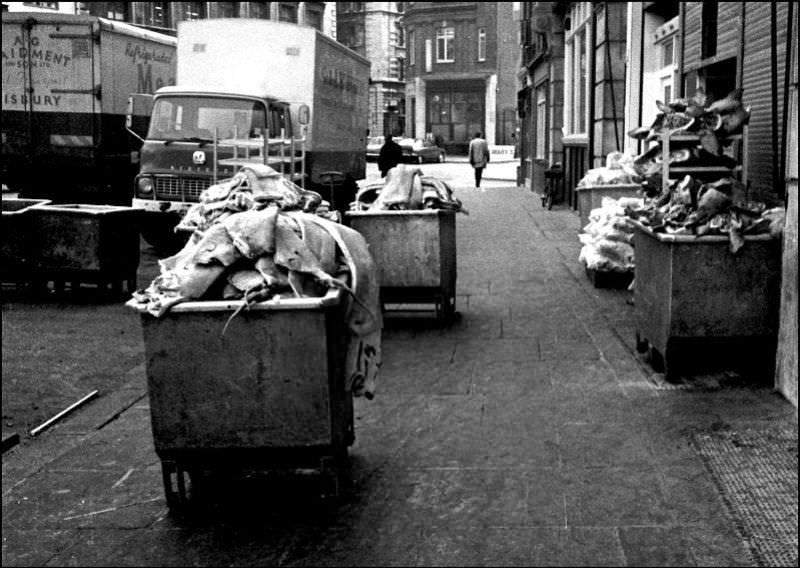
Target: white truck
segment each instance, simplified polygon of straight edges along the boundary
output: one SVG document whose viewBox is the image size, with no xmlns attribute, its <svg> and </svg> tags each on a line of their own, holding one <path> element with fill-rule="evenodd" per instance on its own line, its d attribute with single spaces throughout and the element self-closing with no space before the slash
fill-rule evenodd
<svg viewBox="0 0 800 568">
<path fill-rule="evenodd" d="M 3 12 L 2 17 L 2 183 L 24 197 L 45 198 L 64 203 L 72 201 L 109 204 L 130 204 L 130 186 L 139 170 L 135 160 L 138 142 L 124 131 L 128 99 L 131 93 L 151 93 L 163 86 L 174 84 L 176 65 L 176 38 L 123 23 L 90 16 L 39 12 Z"/>
<path fill-rule="evenodd" d="M 201 193 L 216 180 L 231 177 L 240 166 L 250 160 L 268 164 L 290 177 L 299 185 L 318 192 L 338 210 L 345 211 L 355 196 L 357 180 L 365 178 L 369 69 L 369 61 L 311 27 L 267 20 L 245 19 L 213 19 L 178 23 L 177 85 L 158 90 L 153 98 L 150 125 L 144 139 L 132 205 L 144 211 L 142 231 L 144 238 L 156 248 L 173 249 L 182 241 L 172 230 Z M 132 96 L 131 113 L 143 102 Z"/>
</svg>

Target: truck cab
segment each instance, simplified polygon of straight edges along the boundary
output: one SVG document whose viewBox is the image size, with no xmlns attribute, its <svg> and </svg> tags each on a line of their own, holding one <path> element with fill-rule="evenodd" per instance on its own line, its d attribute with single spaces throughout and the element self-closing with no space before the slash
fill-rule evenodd
<svg viewBox="0 0 800 568">
<path fill-rule="evenodd" d="M 133 206 L 145 212 L 142 230 L 143 237 L 156 248 L 173 249 L 179 246 L 180 237 L 172 230 L 191 205 L 198 202 L 200 193 L 219 180 L 232 177 L 239 167 L 248 163 L 266 163 L 299 184 L 303 184 L 301 140 L 296 139 L 290 104 L 262 93 L 227 93 L 181 87 L 168 87 L 158 90 L 152 101 L 151 117 L 140 153 L 140 171 L 134 182 Z"/>
</svg>

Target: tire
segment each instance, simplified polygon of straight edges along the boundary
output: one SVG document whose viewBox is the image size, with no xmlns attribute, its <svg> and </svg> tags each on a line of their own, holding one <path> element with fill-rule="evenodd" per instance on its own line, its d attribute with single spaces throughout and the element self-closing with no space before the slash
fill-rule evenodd
<svg viewBox="0 0 800 568">
<path fill-rule="evenodd" d="M 422 156 L 418 156 L 416 162 L 419 165 L 423 164 L 424 161 Z"/>
<path fill-rule="evenodd" d="M 440 153 L 438 159 L 438 163 L 444 163 L 446 160 L 445 155 L 444 153 Z"/>
</svg>

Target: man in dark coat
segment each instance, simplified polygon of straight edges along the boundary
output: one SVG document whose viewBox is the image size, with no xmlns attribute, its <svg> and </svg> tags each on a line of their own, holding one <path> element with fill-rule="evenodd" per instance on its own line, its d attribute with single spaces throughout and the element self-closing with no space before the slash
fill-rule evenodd
<svg viewBox="0 0 800 568">
<path fill-rule="evenodd" d="M 393 139 L 392 134 L 386 134 L 385 141 L 379 152 L 377 163 L 382 177 L 385 177 L 388 170 L 398 165 L 402 160 L 402 149 Z"/>
</svg>

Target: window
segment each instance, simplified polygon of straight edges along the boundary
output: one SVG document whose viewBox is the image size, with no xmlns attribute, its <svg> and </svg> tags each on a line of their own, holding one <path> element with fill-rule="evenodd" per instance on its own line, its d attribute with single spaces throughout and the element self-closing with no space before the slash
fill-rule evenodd
<svg viewBox="0 0 800 568">
<path fill-rule="evenodd" d="M 85 2 L 81 4 L 81 10 L 88 13 L 93 16 L 97 16 L 120 21 L 127 21 L 128 8 L 126 2 Z"/>
<path fill-rule="evenodd" d="M 670 37 L 661 45 L 661 61 L 662 67 L 665 67 L 674 64 L 674 38 Z"/>
<path fill-rule="evenodd" d="M 170 7 L 170 2 L 143 2 L 141 11 L 135 11 L 135 23 L 158 28 L 171 28 Z"/>
<path fill-rule="evenodd" d="M 249 14 L 251 18 L 262 19 L 270 19 L 270 2 L 250 2 L 249 9 Z"/>
<path fill-rule="evenodd" d="M 672 99 L 672 78 L 668 77 L 661 80 L 662 94 L 662 98 L 661 100 L 665 103 L 669 103 Z"/>
<path fill-rule="evenodd" d="M 412 30 L 408 32 L 408 42 L 407 49 L 409 61 L 409 65 L 411 66 L 415 65 L 415 32 Z"/>
<path fill-rule="evenodd" d="M 708 58 L 716 55 L 717 49 L 718 9 L 718 2 L 705 0 L 702 7 L 702 58 Z"/>
<path fill-rule="evenodd" d="M 396 23 L 394 27 L 393 36 L 393 42 L 396 46 L 401 47 L 405 46 L 405 41 L 404 32 L 402 26 Z"/>
<path fill-rule="evenodd" d="M 572 3 L 569 14 L 570 28 L 566 33 L 565 42 L 565 116 L 564 127 L 567 135 L 586 135 L 588 128 L 588 90 L 590 86 L 588 79 L 588 59 L 593 38 L 590 37 L 590 27 L 589 23 L 592 13 L 592 7 L 590 2 Z"/>
<path fill-rule="evenodd" d="M 453 49 L 454 39 L 454 27 L 447 27 L 437 29 L 436 42 L 436 58 L 437 62 L 454 62 L 454 53 Z"/>
<path fill-rule="evenodd" d="M 337 35 L 339 42 L 350 48 L 356 48 L 364 46 L 364 28 L 362 24 L 351 22 L 338 24 Z"/>
<path fill-rule="evenodd" d="M 59 6 L 59 2 L 25 2 L 24 5 L 27 6 L 42 8 L 57 10 Z M 5 7 L 5 2 L 4 5 Z"/>
<path fill-rule="evenodd" d="M 182 19 L 189 21 L 202 19 L 205 15 L 204 8 L 204 2 L 184 2 L 182 5 L 183 12 L 182 13 Z"/>
<path fill-rule="evenodd" d="M 547 122 L 546 91 L 546 84 L 536 88 L 536 159 L 546 159 L 546 144 Z"/>
<path fill-rule="evenodd" d="M 237 3 L 233 2 L 217 2 L 217 14 L 219 18 L 233 18 L 237 17 Z"/>
<path fill-rule="evenodd" d="M 323 15 L 321 11 L 317 10 L 311 10 L 306 7 L 305 18 L 305 24 L 318 30 L 322 32 L 323 22 Z"/>
<path fill-rule="evenodd" d="M 578 36 L 578 59 L 577 63 L 578 81 L 578 96 L 576 108 L 576 119 L 574 126 L 576 132 L 587 132 L 587 95 L 586 90 L 588 69 L 587 60 L 586 37 L 586 31 L 584 30 Z"/>
<path fill-rule="evenodd" d="M 280 3 L 279 10 L 279 21 L 294 23 L 298 23 L 298 10 L 297 5 L 289 3 Z"/>
<path fill-rule="evenodd" d="M 241 100 L 189 97 L 165 97 L 155 103 L 148 136 L 160 140 L 179 140 L 196 137 L 212 141 L 215 129 L 219 138 L 231 138 L 258 137 L 263 135 L 265 110 L 263 104 Z M 286 125 L 282 122 L 271 117 L 277 129 Z"/>
<path fill-rule="evenodd" d="M 478 54 L 478 61 L 486 61 L 486 28 L 478 28 L 478 44 L 477 48 Z"/>
</svg>

